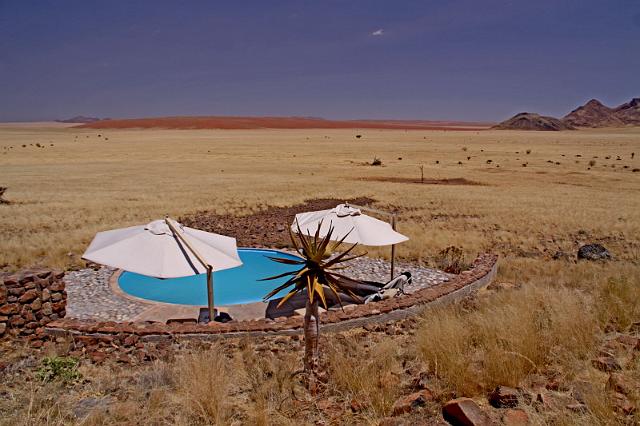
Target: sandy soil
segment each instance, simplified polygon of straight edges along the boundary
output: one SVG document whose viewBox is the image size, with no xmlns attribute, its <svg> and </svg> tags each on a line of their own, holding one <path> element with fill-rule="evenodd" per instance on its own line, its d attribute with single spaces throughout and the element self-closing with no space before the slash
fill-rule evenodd
<svg viewBox="0 0 640 426">
<path fill-rule="evenodd" d="M 445 130 L 476 130 L 488 128 L 493 123 L 474 123 L 447 121 L 359 120 L 327 120 L 315 118 L 299 117 L 213 117 L 168 117 L 112 120 L 106 120 L 79 125 L 80 128 L 106 129 L 146 128 L 183 129 L 388 129 L 431 130 L 436 129 Z"/>
</svg>

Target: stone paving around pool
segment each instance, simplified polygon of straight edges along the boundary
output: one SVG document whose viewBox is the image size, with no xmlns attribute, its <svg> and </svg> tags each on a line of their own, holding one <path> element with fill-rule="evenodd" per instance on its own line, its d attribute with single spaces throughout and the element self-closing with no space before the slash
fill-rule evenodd
<svg viewBox="0 0 640 426">
<path fill-rule="evenodd" d="M 185 307 L 181 305 L 171 305 L 162 303 L 142 302 L 114 292 L 110 284 L 111 277 L 115 271 L 113 268 L 103 267 L 97 270 L 88 268 L 67 273 L 64 278 L 68 295 L 67 302 L 67 318 L 102 320 L 103 321 L 162 320 L 167 318 L 182 317 L 186 311 L 191 316 L 197 316 L 197 308 Z M 390 277 L 390 264 L 386 260 L 363 257 L 351 261 L 348 269 L 344 270 L 344 274 L 357 279 L 384 282 L 388 281 Z M 406 293 L 410 293 L 448 281 L 452 275 L 440 271 L 403 262 L 397 263 L 395 269 L 396 275 L 406 271 L 411 273 L 413 278 L 413 284 L 405 288 Z M 255 316 L 255 312 L 248 314 Z"/>
</svg>

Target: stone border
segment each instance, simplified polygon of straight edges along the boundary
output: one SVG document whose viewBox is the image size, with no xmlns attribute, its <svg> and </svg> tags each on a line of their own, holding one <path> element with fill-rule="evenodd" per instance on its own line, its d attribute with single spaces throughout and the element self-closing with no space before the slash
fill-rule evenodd
<svg viewBox="0 0 640 426">
<path fill-rule="evenodd" d="M 166 324 L 150 322 L 101 322 L 90 320 L 61 319 L 48 323 L 45 329 L 46 334 L 53 337 L 74 336 L 89 336 L 93 338 L 107 338 L 117 345 L 128 346 L 127 341 L 159 342 L 176 340 L 203 339 L 215 339 L 225 337 L 302 334 L 303 319 L 300 315 L 286 318 L 233 321 L 226 323 L 192 324 Z M 332 310 L 320 313 L 321 328 L 326 331 L 339 331 L 367 324 L 398 320 L 419 314 L 426 306 L 437 305 L 457 300 L 490 283 L 497 273 L 497 256 L 492 254 L 481 254 L 474 261 L 470 270 L 465 271 L 440 285 L 423 289 L 412 294 L 363 305 L 353 305 L 344 310 Z"/>
</svg>

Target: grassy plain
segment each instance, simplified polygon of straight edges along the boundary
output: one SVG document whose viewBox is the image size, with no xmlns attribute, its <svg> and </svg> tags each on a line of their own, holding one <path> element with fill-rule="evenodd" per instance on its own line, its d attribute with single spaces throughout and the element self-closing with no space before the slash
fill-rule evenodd
<svg viewBox="0 0 640 426">
<path fill-rule="evenodd" d="M 8 269 L 38 264 L 61 267 L 79 263 L 79 257 L 96 231 L 146 222 L 170 213 L 174 217 L 204 209 L 241 215 L 271 205 L 279 206 L 297 203 L 309 198 L 369 196 L 378 200 L 378 207 L 396 208 L 402 213 L 399 229 L 412 238 L 398 250 L 402 257 L 427 260 L 434 251 L 455 243 L 471 253 L 490 249 L 523 257 L 535 257 L 558 249 L 573 250 L 578 242 L 596 239 L 605 241 L 619 258 L 637 258 L 640 250 L 636 236 L 640 234 L 640 173 L 631 171 L 640 167 L 640 129 L 626 129 L 561 132 L 333 130 L 98 130 L 65 128 L 0 126 L 0 186 L 9 187 L 4 197 L 13 203 L 0 206 L 0 266 Z M 464 178 L 482 185 L 428 185 L 367 180 L 385 178 L 420 178 L 420 164 L 427 179 Z M 367 166 L 375 157 L 382 159 L 382 166 Z"/>
<path fill-rule="evenodd" d="M 593 367 L 592 357 L 613 355 L 622 363 L 619 373 L 631 384 L 640 382 L 640 355 L 616 340 L 621 335 L 640 336 L 640 171 L 640 129 L 614 129 L 561 132 L 344 130 L 86 130 L 30 126 L 0 128 L 0 183 L 12 205 L 0 205 L 0 264 L 5 270 L 37 264 L 61 267 L 80 265 L 79 256 L 96 231 L 140 223 L 168 214 L 178 216 L 203 210 L 242 215 L 270 206 L 292 205 L 311 198 L 368 196 L 377 200 L 377 206 L 400 211 L 399 230 L 412 238 L 398 249 L 400 256 L 429 263 L 440 249 L 452 245 L 461 246 L 469 259 L 482 250 L 500 254 L 499 282 L 508 282 L 461 304 L 426 311 L 418 321 L 373 332 L 361 329 L 323 337 L 322 346 L 328 377 L 326 387 L 316 399 L 303 392 L 293 374 L 300 363 L 299 342 L 226 340 L 218 350 L 176 354 L 176 358 L 136 367 L 81 365 L 83 383 L 39 385 L 34 378 L 39 363 L 12 347 L 10 358 L 16 362 L 5 378 L 6 397 L 0 398 L 0 424 L 209 424 L 213 423 L 260 424 L 375 424 L 392 413 L 395 398 L 415 391 L 415 379 L 423 376 L 435 399 L 404 418 L 408 424 L 440 420 L 439 405 L 453 396 L 473 396 L 498 421 L 503 411 L 487 408 L 485 395 L 497 385 L 520 386 L 534 398 L 519 403 L 533 424 L 637 424 L 640 420 L 640 396 L 633 384 L 623 397 L 609 385 L 609 375 Z M 588 242 L 601 242 L 614 254 L 613 262 L 574 262 L 578 246 Z M 110 409 L 97 408 L 83 421 L 74 413 L 80 401 L 89 398 L 107 398 Z M 425 180 L 466 179 L 476 185 L 401 183 L 402 179 L 419 180 L 423 164 Z M 620 398 L 637 411 L 629 416 L 620 411 Z M 388 256 L 387 250 L 371 250 L 373 255 Z M 374 157 L 382 160 L 382 166 L 370 166 Z"/>
</svg>

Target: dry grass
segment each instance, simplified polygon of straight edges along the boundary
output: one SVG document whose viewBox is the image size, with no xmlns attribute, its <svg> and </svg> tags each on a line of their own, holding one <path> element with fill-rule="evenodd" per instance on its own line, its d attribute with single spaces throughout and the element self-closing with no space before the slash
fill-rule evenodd
<svg viewBox="0 0 640 426">
<path fill-rule="evenodd" d="M 640 249 L 634 237 L 640 233 L 636 212 L 640 209 L 638 174 L 622 168 L 599 167 L 589 170 L 571 160 L 577 153 L 587 158 L 597 155 L 604 164 L 637 166 L 640 158 L 630 159 L 630 152 L 640 151 L 640 129 L 596 130 L 554 133 L 488 131 L 474 132 L 439 131 L 337 130 L 277 130 L 235 131 L 117 130 L 101 131 L 43 127 L 0 128 L 0 185 L 9 187 L 5 197 L 15 203 L 0 206 L 0 265 L 10 268 L 38 263 L 63 267 L 79 262 L 79 257 L 96 231 L 142 223 L 169 213 L 175 216 L 204 209 L 241 214 L 271 205 L 290 205 L 308 198 L 368 196 L 376 198 L 381 206 L 401 208 L 400 230 L 413 238 L 397 251 L 403 257 L 427 260 L 441 249 L 454 244 L 472 253 L 492 247 L 517 255 L 573 248 L 575 241 L 594 236 L 611 239 L 607 243 L 619 257 Z M 482 186 L 428 185 L 367 181 L 362 178 L 419 178 L 422 164 L 426 179 L 462 178 L 486 184 Z M 534 147 L 526 169 L 521 167 L 522 147 Z M 374 154 L 382 159 L 383 167 L 364 167 Z M 388 256 L 387 250 L 372 250 L 373 254 Z M 357 132 L 365 135 L 360 141 L 353 138 Z"/>
<path fill-rule="evenodd" d="M 356 401 L 362 408 L 364 418 L 374 423 L 374 420 L 391 414 L 391 409 L 400 392 L 400 378 L 402 370 L 398 357 L 398 349 L 395 343 L 389 340 L 374 346 L 372 350 L 367 352 L 363 351 L 363 339 L 354 339 L 342 340 L 341 344 L 334 344 L 327 352 L 327 363 L 329 367 L 330 384 L 341 398 L 347 401 Z"/>
<path fill-rule="evenodd" d="M 517 293 L 496 294 L 492 299 L 481 302 L 475 311 L 467 312 L 458 307 L 429 311 L 425 316 L 425 323 L 417 337 L 418 348 L 430 371 L 443 380 L 460 395 L 475 395 L 493 389 L 496 385 L 518 386 L 527 375 L 541 370 L 552 361 L 560 365 L 569 373 L 576 360 L 584 359 L 592 351 L 597 337 L 595 319 L 588 314 L 588 302 L 579 291 L 562 289 L 552 291 L 542 288 L 527 288 Z"/>
</svg>

